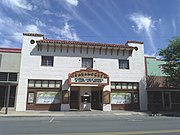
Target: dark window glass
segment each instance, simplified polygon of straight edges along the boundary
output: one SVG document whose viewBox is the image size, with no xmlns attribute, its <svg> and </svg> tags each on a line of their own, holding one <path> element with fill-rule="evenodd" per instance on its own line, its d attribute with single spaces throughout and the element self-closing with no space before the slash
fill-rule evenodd
<svg viewBox="0 0 180 135">
<path fill-rule="evenodd" d="M 1 67 L 2 55 L 1 53 L 0 56 L 0 67 Z"/>
<path fill-rule="evenodd" d="M 129 60 L 124 60 L 120 59 L 119 62 L 119 69 L 129 69 Z"/>
<path fill-rule="evenodd" d="M 180 103 L 180 92 L 172 92 L 172 103 Z"/>
<path fill-rule="evenodd" d="M 53 66 L 54 58 L 53 56 L 42 56 L 42 58 L 41 65 L 44 66 Z"/>
<path fill-rule="evenodd" d="M 7 81 L 8 77 L 8 73 L 1 72 L 0 75 L 0 81 Z"/>
<path fill-rule="evenodd" d="M 93 58 L 82 58 L 82 68 L 93 68 Z"/>
<path fill-rule="evenodd" d="M 17 81 L 17 73 L 9 73 L 9 81 Z"/>
</svg>

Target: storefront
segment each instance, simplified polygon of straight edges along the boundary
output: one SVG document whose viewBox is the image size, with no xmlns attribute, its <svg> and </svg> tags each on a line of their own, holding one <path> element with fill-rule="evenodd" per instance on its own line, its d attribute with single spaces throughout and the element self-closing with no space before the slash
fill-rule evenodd
<svg viewBox="0 0 180 135">
<path fill-rule="evenodd" d="M 139 110 L 139 83 L 137 82 L 111 82 L 111 90 L 110 99 L 112 107 L 112 110 Z"/>
<path fill-rule="evenodd" d="M 43 110 L 56 111 L 60 110 L 61 106 L 61 89 L 62 81 L 58 80 L 37 80 L 29 79 L 28 82 L 27 102 L 26 109 L 29 110 Z"/>
<path fill-rule="evenodd" d="M 151 110 L 155 109 L 159 111 L 180 111 L 180 93 L 179 89 L 175 89 L 171 88 L 172 89 L 168 88 L 170 89 L 164 88 L 161 88 L 157 89 L 147 89 L 148 91 L 148 109 Z"/>
</svg>

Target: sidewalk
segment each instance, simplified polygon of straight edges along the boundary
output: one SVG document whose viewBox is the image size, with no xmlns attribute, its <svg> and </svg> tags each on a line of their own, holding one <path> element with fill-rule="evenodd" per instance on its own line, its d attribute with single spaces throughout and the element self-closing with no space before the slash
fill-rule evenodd
<svg viewBox="0 0 180 135">
<path fill-rule="evenodd" d="M 102 117 L 105 116 L 151 116 L 151 112 L 147 112 L 125 111 L 121 110 L 115 111 L 102 111 L 98 110 L 86 111 L 30 111 L 18 112 L 13 110 L 9 110 L 7 115 L 6 113 L 5 115 L 5 111 L 3 110 L 1 111 L 0 112 L 0 117 L 86 117 L 93 116 L 91 117 L 98 116 Z M 156 115 L 159 116 L 176 117 L 180 117 L 180 113 L 178 112 L 160 112 Z"/>
<path fill-rule="evenodd" d="M 31 111 L 19 112 L 11 110 L 7 112 L 9 113 L 7 114 L 6 115 L 4 111 L 0 111 L 0 117 L 84 117 L 93 116 L 91 117 L 96 116 L 147 116 L 150 114 L 147 112 L 142 112 L 126 111 L 95 111 L 97 110 L 89 111 Z"/>
</svg>

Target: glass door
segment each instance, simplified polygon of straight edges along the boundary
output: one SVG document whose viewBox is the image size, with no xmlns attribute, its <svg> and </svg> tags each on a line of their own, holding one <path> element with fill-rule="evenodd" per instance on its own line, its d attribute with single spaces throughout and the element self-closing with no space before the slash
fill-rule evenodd
<svg viewBox="0 0 180 135">
<path fill-rule="evenodd" d="M 94 109 L 98 110 L 102 110 L 102 91 L 98 90 L 99 91 L 91 91 L 91 108 Z"/>
<path fill-rule="evenodd" d="M 79 109 L 79 91 L 75 91 L 71 90 L 70 93 L 70 109 Z"/>
</svg>

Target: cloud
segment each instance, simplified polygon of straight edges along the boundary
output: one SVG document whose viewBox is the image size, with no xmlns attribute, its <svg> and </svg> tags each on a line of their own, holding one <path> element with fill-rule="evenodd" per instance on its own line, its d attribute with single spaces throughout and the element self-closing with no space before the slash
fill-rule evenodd
<svg viewBox="0 0 180 135">
<path fill-rule="evenodd" d="M 173 18 L 172 22 L 173 32 L 174 35 L 176 35 L 176 22 Z"/>
<path fill-rule="evenodd" d="M 0 43 L 0 47 L 5 48 L 11 48 L 13 44 L 11 44 L 13 43 L 9 40 L 4 39 L 2 43 Z"/>
<path fill-rule="evenodd" d="M 144 31 L 142 30 L 149 31 L 150 31 L 151 28 L 154 28 L 154 23 L 150 16 L 145 16 L 141 14 L 135 13 L 134 13 L 130 15 L 129 18 L 131 20 L 135 23 L 138 31 Z"/>
<path fill-rule="evenodd" d="M 39 29 L 36 25 L 30 24 L 25 26 L 25 30 L 26 32 L 35 33 L 41 33 Z"/>
<path fill-rule="evenodd" d="M 79 41 L 80 39 L 75 31 L 75 30 L 72 25 L 71 25 L 67 22 L 65 22 L 63 27 L 61 28 L 54 27 L 50 28 L 51 31 L 58 35 L 58 37 L 62 38 L 60 39 L 68 40 L 72 40 Z"/>
<path fill-rule="evenodd" d="M 2 0 L 2 4 L 3 4 L 7 7 L 13 10 L 14 11 L 19 13 L 20 12 L 22 11 L 20 10 L 31 10 L 37 6 L 34 6 L 31 4 L 26 0 Z"/>
<path fill-rule="evenodd" d="M 0 32 L 1 30 L 0 37 L 0 46 L 3 47 L 10 47 L 14 46 L 14 47 L 16 46 L 17 47 L 21 46 L 22 40 L 22 33 L 25 32 L 41 33 L 40 29 L 36 26 L 38 24 L 42 26 L 41 22 L 36 20 L 34 24 L 28 23 L 30 24 L 22 24 L 20 21 L 16 20 L 13 19 L 0 13 Z"/>
<path fill-rule="evenodd" d="M 149 39 L 150 45 L 153 51 L 156 52 L 156 47 L 154 46 L 153 35 L 153 30 L 156 30 L 156 28 L 154 24 L 157 22 L 158 22 L 162 21 L 159 19 L 159 21 L 154 20 L 150 17 L 152 16 L 148 16 L 138 13 L 134 13 L 130 15 L 129 18 L 129 19 L 135 23 L 135 27 L 134 25 L 133 28 L 137 28 L 137 32 L 140 33 L 142 32 L 144 34 L 143 32 L 145 32 L 146 35 Z"/>
<path fill-rule="evenodd" d="M 36 19 L 35 24 L 40 27 L 45 27 L 46 25 L 46 24 L 39 20 L 37 20 Z"/>
<path fill-rule="evenodd" d="M 64 25 L 63 29 L 61 31 L 61 35 L 66 38 L 72 40 L 79 41 L 79 38 L 75 32 L 72 26 L 71 26 L 66 22 Z"/>
<path fill-rule="evenodd" d="M 73 6 L 77 6 L 78 4 L 78 0 L 66 0 L 64 1 Z"/>
<path fill-rule="evenodd" d="M 51 16 L 60 17 L 60 21 L 61 20 L 66 22 L 72 20 L 72 18 L 69 14 L 65 13 L 57 12 L 51 12 L 50 10 L 46 10 L 42 12 L 43 14 Z"/>
</svg>

